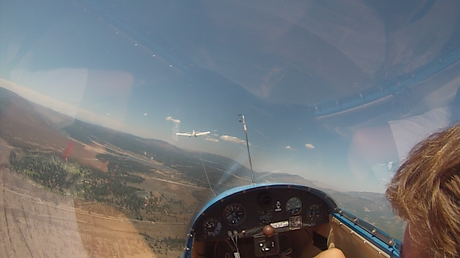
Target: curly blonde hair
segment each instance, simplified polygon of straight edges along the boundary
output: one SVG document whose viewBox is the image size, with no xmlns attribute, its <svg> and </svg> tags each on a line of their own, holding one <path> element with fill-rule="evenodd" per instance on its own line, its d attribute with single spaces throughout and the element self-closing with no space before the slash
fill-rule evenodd
<svg viewBox="0 0 460 258">
<path fill-rule="evenodd" d="M 408 157 L 398 170 L 388 187 L 386 195 L 392 206 L 395 213 L 408 222 L 409 235 L 413 249 L 434 258 L 460 257 L 460 125 L 456 125 L 431 135 L 412 149 Z"/>
</svg>

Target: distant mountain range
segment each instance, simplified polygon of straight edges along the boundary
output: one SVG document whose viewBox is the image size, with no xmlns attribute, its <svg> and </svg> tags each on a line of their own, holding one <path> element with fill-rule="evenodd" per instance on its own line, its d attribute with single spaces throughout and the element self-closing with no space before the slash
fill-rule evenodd
<svg viewBox="0 0 460 258">
<path fill-rule="evenodd" d="M 83 163 L 91 157 L 95 160 L 98 153 L 93 152 L 83 146 L 96 143 L 105 147 L 108 154 L 121 156 L 128 155 L 147 162 L 151 159 L 179 172 L 188 180 L 203 186 L 208 187 L 206 176 L 203 169 L 205 167 L 211 184 L 216 191 L 222 191 L 238 185 L 250 183 L 250 170 L 232 159 L 215 154 L 187 151 L 163 141 L 154 139 L 147 139 L 78 120 L 59 113 L 43 106 L 30 102 L 8 90 L 0 88 L 0 136 L 14 146 L 24 148 L 38 148 L 60 153 L 64 150 L 71 138 L 77 141 L 71 157 Z M 271 182 L 299 184 L 323 190 L 334 198 L 340 207 L 344 208 L 361 218 L 373 224 L 401 240 L 404 223 L 396 218 L 393 214 L 390 207 L 383 194 L 363 192 L 345 192 L 335 190 L 322 183 L 315 183 L 300 176 L 284 173 L 254 172 L 255 182 L 260 183 Z M 91 165 L 95 163 L 87 163 Z"/>
</svg>

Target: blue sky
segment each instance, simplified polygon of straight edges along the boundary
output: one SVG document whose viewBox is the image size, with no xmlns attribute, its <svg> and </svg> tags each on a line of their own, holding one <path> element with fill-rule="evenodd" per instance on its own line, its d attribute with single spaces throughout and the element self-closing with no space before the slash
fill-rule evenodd
<svg viewBox="0 0 460 258">
<path fill-rule="evenodd" d="M 155 5 L 145 3 L 123 9 L 115 4 L 111 6 L 98 6 L 96 1 L 82 1 L 82 5 L 47 3 L 35 4 L 28 9 L 9 2 L 8 9 L 19 12 L 1 12 L 2 18 L 9 23 L 2 22 L 0 45 L 2 57 L 1 86 L 13 90 L 34 101 L 74 117 L 145 137 L 160 139 L 182 148 L 216 153 L 233 158 L 247 165 L 243 131 L 237 115 L 243 113 L 247 119 L 254 170 L 299 174 L 307 179 L 316 180 L 340 189 L 370 191 L 383 191 L 383 183 L 391 173 L 385 174 L 385 166 L 369 167 L 364 178 L 358 178 L 351 173 L 347 163 L 350 141 L 328 129 L 308 112 L 307 105 L 336 97 L 368 87 L 385 64 L 385 19 L 371 6 L 356 2 L 353 7 L 318 3 L 292 3 L 287 5 L 275 2 L 261 5 L 236 1 L 231 3 L 212 3 L 206 2 L 179 4 L 173 1 Z M 210 137 L 192 138 L 177 138 L 173 133 L 192 130 L 211 131 Z M 343 24 L 348 30 L 339 29 Z"/>
</svg>

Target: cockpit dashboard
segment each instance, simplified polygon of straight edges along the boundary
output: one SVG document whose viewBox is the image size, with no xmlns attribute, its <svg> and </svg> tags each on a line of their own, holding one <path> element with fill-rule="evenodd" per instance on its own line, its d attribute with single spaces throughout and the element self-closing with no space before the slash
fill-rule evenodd
<svg viewBox="0 0 460 258">
<path fill-rule="evenodd" d="M 320 192 L 304 186 L 282 185 L 266 185 L 245 190 L 219 198 L 211 205 L 205 208 L 196 220 L 195 231 L 196 241 L 211 241 L 224 240 L 228 238 L 228 232 L 237 232 L 239 238 L 252 237 L 262 234 L 264 226 L 271 225 L 274 229 L 275 233 L 285 232 L 300 229 L 307 226 L 313 226 L 328 223 L 330 211 L 335 205 L 331 199 L 326 199 L 326 195 L 320 193 Z"/>
<path fill-rule="evenodd" d="M 318 252 L 325 249 L 327 239 L 316 232 L 317 226 L 330 224 L 332 213 L 337 212 L 337 205 L 327 194 L 316 189 L 300 185 L 284 184 L 264 184 L 260 185 L 251 185 L 234 188 L 217 196 L 205 206 L 193 221 L 190 231 L 184 257 L 223 257 L 232 256 L 257 257 L 292 254 L 299 255 L 305 250 L 305 242 L 312 246 L 316 244 L 316 248 L 308 248 L 308 251 Z"/>
</svg>

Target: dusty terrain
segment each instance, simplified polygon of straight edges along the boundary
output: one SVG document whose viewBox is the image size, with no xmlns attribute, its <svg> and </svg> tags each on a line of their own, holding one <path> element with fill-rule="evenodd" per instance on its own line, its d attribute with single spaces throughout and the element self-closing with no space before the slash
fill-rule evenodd
<svg viewBox="0 0 460 258">
<path fill-rule="evenodd" d="M 0 257 L 167 257 L 176 257 L 180 255 L 181 251 L 168 249 L 160 244 L 156 245 L 154 252 L 145 240 L 145 234 L 155 239 L 170 238 L 176 237 L 178 232 L 185 232 L 185 223 L 168 223 L 130 220 L 119 211 L 113 208 L 100 203 L 84 203 L 76 201 L 71 197 L 58 195 L 35 186 L 18 177 L 7 169 L 0 170 L 2 180 L 0 186 L 0 222 L 1 238 Z M 78 203 L 78 209 L 74 203 Z"/>
</svg>

